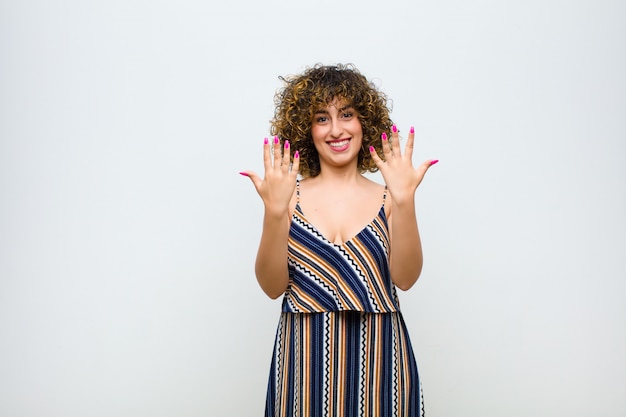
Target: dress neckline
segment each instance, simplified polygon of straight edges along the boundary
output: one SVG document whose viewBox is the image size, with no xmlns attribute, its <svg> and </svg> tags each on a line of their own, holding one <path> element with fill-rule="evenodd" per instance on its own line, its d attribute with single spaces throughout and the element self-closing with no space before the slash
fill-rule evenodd
<svg viewBox="0 0 626 417">
<path fill-rule="evenodd" d="M 342 243 L 337 243 L 330 240 L 309 220 L 304 212 L 301 207 L 299 201 L 296 204 L 295 210 L 298 212 L 301 217 L 309 226 L 312 229 L 327 243 L 335 247 L 342 247 L 355 240 L 371 226 L 379 217 L 386 221 L 386 218 L 384 208 L 384 202 L 375 217 L 363 227 L 354 235 L 348 239 L 341 242 Z"/>
<path fill-rule="evenodd" d="M 307 217 L 300 204 L 300 181 L 299 178 L 296 182 L 296 204 L 295 209 L 311 228 L 326 242 L 336 247 L 341 247 L 354 240 L 359 236 L 380 217 L 386 223 L 385 205 L 387 194 L 387 187 L 385 184 L 381 207 L 373 219 L 364 226 L 354 235 L 348 239 L 340 243 L 336 243 L 328 239 Z"/>
</svg>

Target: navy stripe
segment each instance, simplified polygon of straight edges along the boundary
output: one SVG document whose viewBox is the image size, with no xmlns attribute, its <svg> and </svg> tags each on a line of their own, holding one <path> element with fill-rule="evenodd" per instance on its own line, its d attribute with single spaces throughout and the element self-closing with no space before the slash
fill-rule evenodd
<svg viewBox="0 0 626 417">
<path fill-rule="evenodd" d="M 381 227 L 381 232 L 385 232 L 387 228 L 386 218 L 382 206 L 376 217 L 354 237 L 341 246 L 328 241 L 305 218 L 298 204 L 290 226 L 288 254 L 289 258 L 290 288 L 286 293 L 283 304 L 283 312 L 312 312 L 346 310 L 374 312 L 374 313 L 398 311 L 397 298 L 389 273 L 389 260 L 386 233 L 379 236 L 377 228 Z M 319 307 L 306 303 L 300 304 L 301 299 L 290 302 L 289 298 L 299 293 L 305 293 L 319 305 Z M 369 253 L 367 257 L 358 250 L 357 243 Z M 324 259 L 324 265 L 317 264 L 316 259 Z M 349 300 L 356 299 L 357 305 Z M 381 300 L 382 306 L 376 300 Z"/>
</svg>

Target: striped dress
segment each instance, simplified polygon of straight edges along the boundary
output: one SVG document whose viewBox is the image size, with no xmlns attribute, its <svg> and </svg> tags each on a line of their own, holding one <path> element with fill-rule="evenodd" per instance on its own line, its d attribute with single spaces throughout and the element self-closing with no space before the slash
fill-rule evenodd
<svg viewBox="0 0 626 417">
<path fill-rule="evenodd" d="M 382 207 L 375 218 L 353 238 L 341 244 L 332 243 L 322 236 L 306 218 L 299 206 L 299 185 L 297 191 L 298 200 L 291 223 L 288 246 L 290 283 L 284 296 L 271 365 L 265 411 L 265 417 L 416 417 L 424 415 L 422 392 L 416 363 L 404 321 L 400 312 L 396 291 L 389 274 L 389 236 L 383 201 Z"/>
</svg>

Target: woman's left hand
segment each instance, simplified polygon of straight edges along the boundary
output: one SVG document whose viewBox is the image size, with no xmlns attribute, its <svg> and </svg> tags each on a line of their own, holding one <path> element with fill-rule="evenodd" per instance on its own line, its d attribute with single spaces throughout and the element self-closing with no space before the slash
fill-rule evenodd
<svg viewBox="0 0 626 417">
<path fill-rule="evenodd" d="M 373 159 L 380 171 L 383 177 L 392 198 L 397 202 L 401 202 L 407 199 L 413 200 L 415 192 L 422 181 L 427 170 L 439 160 L 427 160 L 417 167 L 413 167 L 412 158 L 414 143 L 414 128 L 411 127 L 403 154 L 401 151 L 397 129 L 394 124 L 391 139 L 393 146 L 393 150 L 386 133 L 382 133 L 382 147 L 385 160 L 381 159 L 372 145 L 370 148 L 370 152 Z"/>
</svg>

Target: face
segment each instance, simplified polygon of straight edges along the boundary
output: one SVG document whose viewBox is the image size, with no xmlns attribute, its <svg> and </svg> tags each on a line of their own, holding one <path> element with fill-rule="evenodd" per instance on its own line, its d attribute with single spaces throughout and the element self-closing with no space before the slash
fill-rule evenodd
<svg viewBox="0 0 626 417">
<path fill-rule="evenodd" d="M 362 127 L 356 111 L 348 104 L 344 101 L 335 99 L 327 106 L 320 109 L 314 114 L 312 122 L 312 136 L 314 144 L 319 154 L 321 167 L 325 165 L 340 167 L 352 164 L 356 166 L 363 139 Z"/>
</svg>

